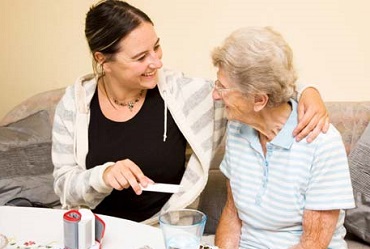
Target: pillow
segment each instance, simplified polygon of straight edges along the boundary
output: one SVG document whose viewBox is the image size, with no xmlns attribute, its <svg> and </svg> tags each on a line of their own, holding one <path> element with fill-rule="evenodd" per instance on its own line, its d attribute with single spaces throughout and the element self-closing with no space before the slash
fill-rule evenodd
<svg viewBox="0 0 370 249">
<path fill-rule="evenodd" d="M 53 173 L 53 165 L 51 159 L 51 127 L 47 110 L 39 112 L 13 123 L 0 127 L 0 206 L 15 198 L 26 198 L 34 202 L 38 202 L 50 206 L 54 206 L 59 205 L 59 197 L 54 193 L 52 171 Z"/>
<path fill-rule="evenodd" d="M 349 233 L 350 233 L 369 243 L 370 243 L 370 179 L 370 122 L 366 129 L 353 149 L 350 153 L 348 157 L 353 188 L 355 198 L 356 208 L 352 209 L 346 211 L 345 225 Z"/>
<path fill-rule="evenodd" d="M 56 105 L 59 101 L 65 92 L 65 88 L 61 88 L 59 89 L 55 89 L 44 92 L 39 93 L 27 99 L 16 106 L 5 115 L 0 121 L 0 126 L 8 125 L 17 121 L 21 119 L 24 119 L 29 116 L 43 110 L 47 111 L 49 115 L 49 122 L 52 124 Z"/>
<path fill-rule="evenodd" d="M 46 143 L 51 141 L 51 126 L 49 122 L 49 114 L 45 111 L 40 111 L 27 117 L 5 126 L 0 126 L 0 151 L 8 151 L 12 149 L 20 148 L 34 144 Z"/>
</svg>

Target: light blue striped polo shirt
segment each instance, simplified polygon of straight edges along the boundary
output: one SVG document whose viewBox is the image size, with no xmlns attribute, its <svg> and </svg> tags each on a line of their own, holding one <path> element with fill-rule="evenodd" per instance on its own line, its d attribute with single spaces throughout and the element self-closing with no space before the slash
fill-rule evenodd
<svg viewBox="0 0 370 249">
<path fill-rule="evenodd" d="M 332 124 L 326 134 L 320 134 L 312 143 L 307 143 L 305 139 L 297 143 L 293 137 L 292 133 L 297 124 L 297 102 L 291 99 L 292 113 L 283 128 L 272 141 L 266 144 L 267 152 L 264 156 L 257 132 L 247 125 L 231 120 L 228 125 L 228 133 L 225 156 L 221 164 L 220 169 L 230 181 L 234 199 L 242 225 L 240 248 L 259 248 L 286 249 L 293 245 L 298 243 L 302 232 L 302 219 L 304 209 L 317 210 L 323 210 L 342 209 L 335 233 L 329 247 L 337 249 L 347 248 L 344 240 L 345 230 L 343 226 L 344 216 L 344 210 L 355 207 L 346 153 L 340 134 Z"/>
</svg>

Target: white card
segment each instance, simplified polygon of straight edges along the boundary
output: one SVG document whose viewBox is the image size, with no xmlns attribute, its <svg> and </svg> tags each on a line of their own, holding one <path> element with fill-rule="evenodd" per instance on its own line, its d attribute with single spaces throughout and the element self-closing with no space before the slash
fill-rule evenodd
<svg viewBox="0 0 370 249">
<path fill-rule="evenodd" d="M 172 184 L 155 183 L 153 184 L 148 184 L 148 186 L 146 188 L 142 187 L 142 190 L 145 191 L 159 192 L 168 193 L 175 193 L 182 192 L 182 188 L 180 185 Z"/>
</svg>

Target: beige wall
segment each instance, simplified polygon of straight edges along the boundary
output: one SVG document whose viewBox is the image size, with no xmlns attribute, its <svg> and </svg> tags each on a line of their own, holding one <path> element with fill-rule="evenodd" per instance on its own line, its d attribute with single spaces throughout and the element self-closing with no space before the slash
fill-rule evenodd
<svg viewBox="0 0 370 249">
<path fill-rule="evenodd" d="M 283 34 L 294 50 L 296 63 L 301 81 L 318 85 L 325 100 L 370 100 L 369 78 L 367 74 L 370 70 L 370 34 L 369 30 L 370 17 L 368 13 L 370 9 L 370 1 L 365 0 L 187 0 L 132 0 L 131 3 L 147 12 L 154 22 L 162 42 L 165 66 L 181 70 L 189 75 L 214 78 L 214 71 L 210 62 L 210 49 L 220 43 L 225 36 L 235 29 L 242 26 L 272 26 Z M 72 83 L 80 75 L 91 71 L 91 61 L 84 35 L 84 18 L 89 6 L 96 1 L 90 0 L 1 0 L 0 17 L 0 80 L 1 84 L 0 101 L 0 117 L 24 99 L 42 91 L 66 86 Z"/>
</svg>

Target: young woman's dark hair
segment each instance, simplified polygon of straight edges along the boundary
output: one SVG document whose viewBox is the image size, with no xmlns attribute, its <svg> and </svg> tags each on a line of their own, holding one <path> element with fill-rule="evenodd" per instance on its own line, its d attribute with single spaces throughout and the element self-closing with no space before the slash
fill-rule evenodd
<svg viewBox="0 0 370 249">
<path fill-rule="evenodd" d="M 91 53 L 100 52 L 108 56 L 108 58 L 115 54 L 119 50 L 118 44 L 120 40 L 127 36 L 130 32 L 139 26 L 143 22 L 153 23 L 149 17 L 145 13 L 126 2 L 115 0 L 104 0 L 91 7 L 86 16 L 85 29 L 85 34 Z"/>
</svg>

